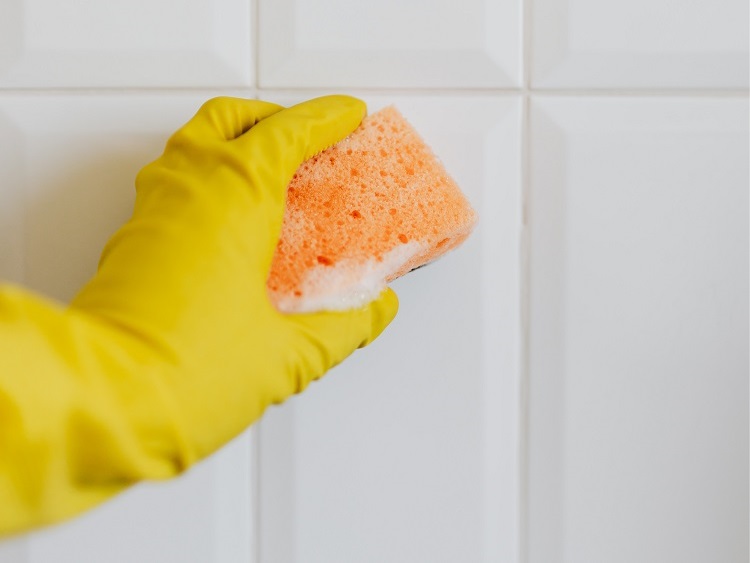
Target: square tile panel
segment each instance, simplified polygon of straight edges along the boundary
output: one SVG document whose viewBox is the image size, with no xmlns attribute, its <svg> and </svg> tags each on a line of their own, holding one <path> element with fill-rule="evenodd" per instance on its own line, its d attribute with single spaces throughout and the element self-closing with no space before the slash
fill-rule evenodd
<svg viewBox="0 0 750 563">
<path fill-rule="evenodd" d="M 531 110 L 531 238 L 529 380 L 529 492 L 528 549 L 529 563 L 667 561 L 742 561 L 748 558 L 748 121 L 748 103 L 740 98 L 574 98 L 536 99 Z"/>
<path fill-rule="evenodd" d="M 0 279 L 18 283 L 66 302 L 94 272 L 104 243 L 131 214 L 134 198 L 134 178 L 140 168 L 160 155 L 169 135 L 189 119 L 203 102 L 204 96 L 5 96 L 0 99 L 0 164 Z M 155 561 L 162 563 L 250 561 L 253 546 L 251 432 L 246 434 L 180 478 L 165 484 L 142 484 L 72 522 L 23 536 L 0 549 L 0 561 L 12 563 L 81 563 Z"/>
<path fill-rule="evenodd" d="M 57 88 L 116 87 L 139 88 L 166 87 L 246 87 L 251 85 L 252 67 L 250 3 L 246 0 L 190 0 L 186 2 L 174 2 L 170 0 L 138 0 L 107 2 L 88 0 L 70 3 L 51 0 L 4 0 L 0 13 L 0 88 Z"/>
<path fill-rule="evenodd" d="M 203 100 L 195 96 L 163 96 L 132 98 L 121 96 L 10 96 L 0 100 L 1 132 L 15 156 L 2 171 L 3 193 L 13 193 L 13 209 L 4 210 L 24 227 L 15 239 L 22 255 L 23 281 L 32 288 L 59 299 L 68 300 L 95 271 L 101 251 L 108 238 L 130 216 L 134 199 L 134 179 L 141 167 L 159 156 L 170 133 L 191 117 Z"/>
<path fill-rule="evenodd" d="M 14 560 L 7 563 L 130 563 L 134 562 L 183 563 L 189 562 L 222 563 L 238 561 L 253 562 L 254 528 L 250 503 L 253 474 L 251 470 L 251 433 L 246 433 L 211 457 L 192 468 L 184 475 L 164 483 L 142 483 L 97 508 L 67 523 L 25 536 L 26 546 L 26 560 Z"/>
<path fill-rule="evenodd" d="M 735 0 L 676 2 L 669 0 L 532 0 L 531 19 L 531 74 L 533 88 L 587 88 L 666 89 L 687 88 L 693 89 L 748 88 L 749 61 L 748 52 L 750 42 L 748 23 L 750 17 L 747 0 Z"/>
<path fill-rule="evenodd" d="M 338 0 L 259 0 L 259 85 L 265 88 L 298 87 L 353 88 L 360 87 L 433 88 L 438 87 L 461 88 L 520 87 L 520 31 L 520 2 L 516 0 L 469 0 L 459 3 L 448 0 L 389 0 L 367 3 Z"/>
<path fill-rule="evenodd" d="M 365 97 L 371 111 L 393 103 L 425 138 L 477 210 L 481 219 L 476 231 L 463 246 L 439 260 L 392 283 L 401 301 L 396 320 L 375 343 L 365 348 L 281 407 L 270 409 L 261 423 L 260 480 L 261 561 L 280 563 L 419 561 L 512 561 L 517 556 L 519 373 L 520 124 L 522 103 L 515 97 Z"/>
</svg>

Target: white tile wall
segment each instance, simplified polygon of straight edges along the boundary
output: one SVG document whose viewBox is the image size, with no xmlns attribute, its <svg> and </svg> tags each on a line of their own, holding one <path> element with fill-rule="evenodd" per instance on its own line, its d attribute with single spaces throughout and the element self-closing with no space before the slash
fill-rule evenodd
<svg viewBox="0 0 750 563">
<path fill-rule="evenodd" d="M 372 109 L 394 102 L 434 149 L 481 215 L 480 227 L 463 249 L 392 284 L 402 301 L 399 316 L 387 333 L 300 397 L 269 413 L 262 423 L 260 457 L 261 514 L 274 516 L 261 519 L 262 561 L 286 562 L 483 561 L 511 560 L 517 555 L 518 465 L 519 334 L 518 270 L 520 238 L 520 145 L 521 101 L 516 97 L 365 97 Z"/>
<path fill-rule="evenodd" d="M 69 299 L 93 273 L 105 242 L 129 216 L 134 198 L 134 177 L 142 166 L 159 156 L 169 134 L 187 120 L 203 102 L 204 96 L 189 95 L 135 96 L 58 95 L 34 96 L 17 95 L 0 97 L 0 133 L 9 152 L 3 151 L 2 181 L 11 203 L 6 209 L 15 233 L 11 238 L 13 249 L 5 267 L 11 272 L 22 270 L 24 282 L 34 289 L 64 300 Z"/>
<path fill-rule="evenodd" d="M 741 561 L 747 558 L 748 330 L 748 107 L 738 99 L 625 99 L 545 98 L 532 104 L 530 346 L 529 562 Z"/>
<path fill-rule="evenodd" d="M 186 475 L 167 483 L 151 483 L 138 486 L 76 520 L 29 537 L 25 563 L 132 563 L 239 562 L 251 560 L 255 541 L 251 504 L 251 483 L 253 478 L 250 455 L 252 445 L 250 433 L 246 433 L 209 459 L 191 469 Z"/>
<path fill-rule="evenodd" d="M 161 153 L 167 136 L 189 118 L 205 99 L 199 95 L 31 95 L 0 95 L 0 139 L 4 140 L 0 154 L 0 218 L 0 278 L 16 282 L 59 299 L 68 300 L 96 269 L 99 255 L 107 239 L 130 214 L 134 198 L 133 180 L 138 170 Z M 24 537 L 0 549 L 2 563 L 82 563 L 220 561 L 248 560 L 251 556 L 254 526 L 251 507 L 251 438 L 248 433 L 214 457 L 173 483 L 138 487 L 105 506 L 69 524 Z"/>
<path fill-rule="evenodd" d="M 259 0 L 259 84 L 265 88 L 289 87 L 336 88 L 491 88 L 520 86 L 521 6 L 519 0 L 466 0 L 460 3 L 449 0 L 383 0 L 376 2 L 350 2 L 343 0 L 296 1 L 292 0 Z"/>
<path fill-rule="evenodd" d="M 105 239 L 129 213 L 134 175 L 204 100 L 220 91 L 290 101 L 343 90 L 364 97 L 373 108 L 395 101 L 424 135 L 474 202 L 482 218 L 478 232 L 460 251 L 396 283 L 403 307 L 384 337 L 287 405 L 272 411 L 262 424 L 258 484 L 246 437 L 174 484 L 141 487 L 72 524 L 0 544 L 0 563 L 115 561 L 298 563 L 348 561 L 450 561 L 520 563 L 650 561 L 747 561 L 747 378 L 748 4 L 742 0 L 648 1 L 512 0 L 350 2 L 341 0 L 143 0 L 87 1 L 8 0 L 0 8 L 0 276 L 66 300 L 91 273 Z"/>
<path fill-rule="evenodd" d="M 29 88 L 61 88 L 103 87 L 112 88 L 196 87 L 250 87 L 252 78 L 251 23 L 251 6 L 246 0 L 192 0 L 188 2 L 176 2 L 172 0 L 135 0 L 108 2 L 89 0 L 72 3 L 53 0 L 4 0 L 0 13 L 0 87 Z"/>
<path fill-rule="evenodd" d="M 691 89 L 748 88 L 749 3 L 744 0 L 677 2 L 666 0 L 529 0 L 532 9 L 529 23 L 533 48 L 529 54 L 534 60 L 530 70 L 534 86 L 538 88 Z"/>
</svg>

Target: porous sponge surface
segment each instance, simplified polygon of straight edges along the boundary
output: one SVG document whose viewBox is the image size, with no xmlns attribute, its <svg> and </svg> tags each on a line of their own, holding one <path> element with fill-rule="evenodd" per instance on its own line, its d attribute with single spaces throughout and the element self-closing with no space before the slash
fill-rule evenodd
<svg viewBox="0 0 750 563">
<path fill-rule="evenodd" d="M 376 297 L 388 282 L 458 246 L 470 233 L 476 221 L 476 215 L 461 191 L 429 148 L 395 107 L 388 107 L 365 118 L 359 128 L 344 140 L 302 164 L 288 187 L 287 204 L 281 236 L 274 258 L 268 282 L 269 296 L 276 307 L 283 312 L 306 312 L 320 310 L 340 310 L 363 305 Z"/>
</svg>

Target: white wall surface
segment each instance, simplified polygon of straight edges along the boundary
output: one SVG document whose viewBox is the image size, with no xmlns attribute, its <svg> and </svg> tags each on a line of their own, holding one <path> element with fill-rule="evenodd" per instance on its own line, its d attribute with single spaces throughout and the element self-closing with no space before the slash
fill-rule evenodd
<svg viewBox="0 0 750 563">
<path fill-rule="evenodd" d="M 475 205 L 482 221 L 473 237 L 457 252 L 394 283 L 401 300 L 400 316 L 379 340 L 287 404 L 271 410 L 256 427 L 173 483 L 142 485 L 76 521 L 0 543 L 0 563 L 106 562 L 255 563 L 471 563 L 748 562 L 748 3 L 744 0 L 636 0 L 473 0 L 464 2 L 304 0 L 152 0 L 66 3 L 49 0 L 6 0 L 0 7 L 0 278 L 66 300 L 93 271 L 105 240 L 131 212 L 134 174 L 159 153 L 167 136 L 212 95 L 231 94 L 291 103 L 325 93 L 346 92 L 365 98 L 371 110 L 394 102 L 423 135 Z"/>
</svg>

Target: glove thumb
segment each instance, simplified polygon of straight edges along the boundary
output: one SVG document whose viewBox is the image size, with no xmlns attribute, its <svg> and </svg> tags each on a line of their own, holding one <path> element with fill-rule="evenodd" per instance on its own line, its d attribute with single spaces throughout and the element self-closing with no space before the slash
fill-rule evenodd
<svg viewBox="0 0 750 563">
<path fill-rule="evenodd" d="M 342 361 L 356 350 L 369 344 L 377 338 L 394 318 L 398 310 L 398 298 L 392 290 L 386 288 L 376 300 L 365 306 L 345 311 L 285 315 L 286 319 L 293 327 L 298 343 L 295 347 L 297 354 L 294 370 L 296 382 L 296 392 L 302 391 L 309 382 L 320 377 L 327 371 Z"/>
</svg>

